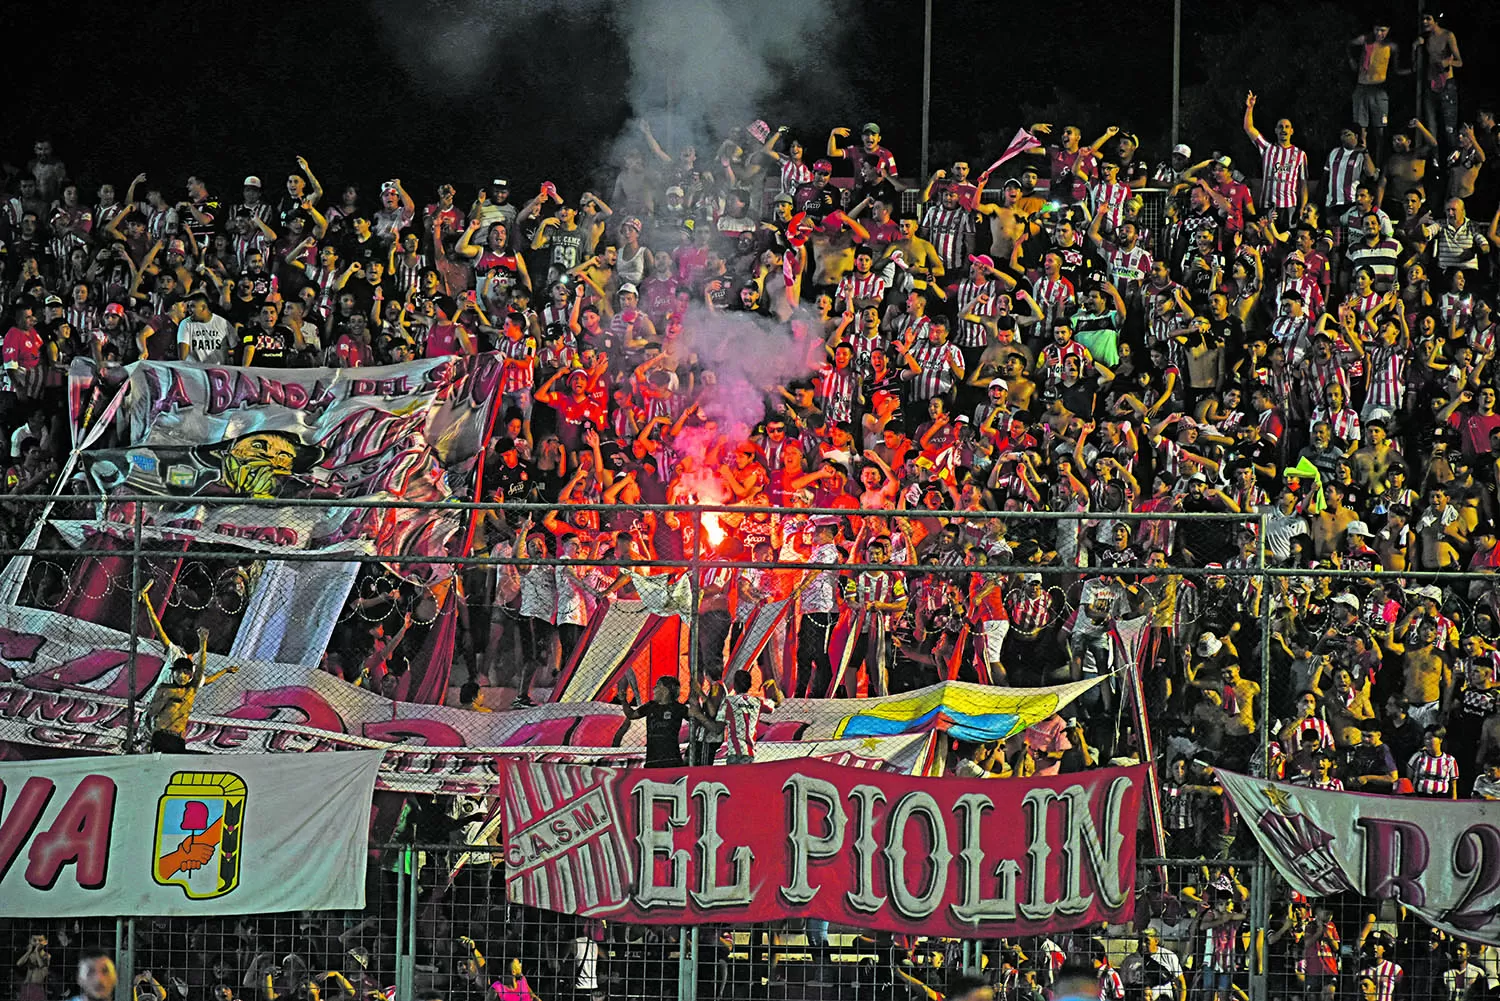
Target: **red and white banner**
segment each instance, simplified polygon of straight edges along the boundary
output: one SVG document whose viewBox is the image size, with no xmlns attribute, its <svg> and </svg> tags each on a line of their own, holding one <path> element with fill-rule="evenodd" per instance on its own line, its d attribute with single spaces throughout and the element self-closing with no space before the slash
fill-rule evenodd
<svg viewBox="0 0 1500 1001">
<path fill-rule="evenodd" d="M 512 760 L 504 763 L 504 817 L 507 888 L 510 901 L 585 916 L 664 924 L 765 921 L 804 916 L 895 932 L 972 937 L 1036 934 L 1123 919 L 1130 913 L 1134 890 L 1138 814 L 1149 765 L 1034 779 L 978 780 L 899 777 L 806 760 L 686 769 L 621 769 Z"/>
<path fill-rule="evenodd" d="M 120 915 L 207 916 L 312 909 L 356 909 L 364 907 L 368 824 L 380 751 L 354 751 L 311 757 L 244 755 L 216 758 L 192 755 L 154 755 L 0 763 L 0 895 L 7 917 L 41 918 Z"/>
<path fill-rule="evenodd" d="M 1494 804 L 1483 800 L 1457 801 L 1318 790 L 1221 771 L 1218 775 L 1236 810 L 1279 872 L 1295 890 L 1310 897 L 1352 892 L 1364 897 L 1397 900 L 1427 924 L 1471 941 L 1500 945 L 1500 831 Z"/>
</svg>

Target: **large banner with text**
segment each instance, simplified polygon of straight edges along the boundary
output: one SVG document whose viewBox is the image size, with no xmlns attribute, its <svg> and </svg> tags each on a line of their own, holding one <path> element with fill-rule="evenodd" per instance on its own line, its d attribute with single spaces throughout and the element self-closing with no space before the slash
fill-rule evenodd
<svg viewBox="0 0 1500 1001">
<path fill-rule="evenodd" d="M 1296 891 L 1312 897 L 1352 891 L 1366 897 L 1396 899 L 1429 925 L 1469 940 L 1500 945 L 1500 819 L 1493 803 L 1482 801 L 1453 802 L 1422 798 L 1317 790 L 1220 771 L 1223 787 L 1266 855 Z"/>
<path fill-rule="evenodd" d="M 807 761 L 683 769 L 622 769 L 512 760 L 504 763 L 504 816 L 507 889 L 510 901 L 584 916 L 663 924 L 756 922 L 807 916 L 892 932 L 978 937 L 1036 934 L 1126 918 L 1133 900 L 1138 814 L 1149 765 L 1035 779 L 984 780 L 913 778 Z"/>
<path fill-rule="evenodd" d="M 240 755 L 229 758 L 170 755 L 67 759 L 0 764 L 0 895 L 7 916 L 26 918 L 106 916 L 204 916 L 314 909 L 356 909 L 364 906 L 368 823 L 380 751 L 355 751 L 313 756 Z"/>
</svg>

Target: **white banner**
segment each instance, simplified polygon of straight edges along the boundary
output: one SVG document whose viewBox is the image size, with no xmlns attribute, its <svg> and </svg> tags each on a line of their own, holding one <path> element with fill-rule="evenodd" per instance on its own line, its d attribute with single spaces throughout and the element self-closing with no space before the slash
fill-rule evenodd
<svg viewBox="0 0 1500 1001">
<path fill-rule="evenodd" d="M 161 755 L 68 759 L 0 764 L 0 831 L 0 897 L 7 917 L 205 916 L 315 909 L 356 909 L 364 907 L 368 821 L 380 751 L 349 751 L 322 755 Z"/>
<path fill-rule="evenodd" d="M 1282 876 L 1299 892 L 1314 897 L 1353 891 L 1363 897 L 1396 899 L 1427 924 L 1471 941 L 1500 945 L 1500 811 L 1495 803 L 1480 800 L 1458 801 L 1318 790 L 1226 772 L 1217 773 L 1236 810 Z"/>
</svg>

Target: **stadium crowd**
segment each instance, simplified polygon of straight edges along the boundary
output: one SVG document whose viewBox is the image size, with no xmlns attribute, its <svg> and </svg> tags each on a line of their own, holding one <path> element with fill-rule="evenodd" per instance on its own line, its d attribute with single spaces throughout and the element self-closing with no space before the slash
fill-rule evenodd
<svg viewBox="0 0 1500 1001">
<path fill-rule="evenodd" d="M 1163 819 L 1172 858 L 1228 859 L 1253 852 L 1212 770 L 1260 768 L 1307 786 L 1444 798 L 1500 798 L 1500 602 L 1488 580 L 1365 578 L 1376 571 L 1487 572 L 1500 565 L 1495 247 L 1500 239 L 1494 110 L 1474 106 L 1460 122 L 1458 40 L 1429 15 L 1418 43 L 1430 96 L 1420 117 L 1387 129 L 1386 84 L 1408 59 L 1381 24 L 1350 44 L 1354 113 L 1339 135 L 1307 136 L 1245 94 L 1240 145 L 1211 151 L 1185 143 L 1150 159 L 1126 130 L 1035 122 L 1017 137 L 1027 148 L 992 173 L 961 161 L 905 181 L 876 121 L 812 134 L 754 122 L 709 148 L 665 149 L 644 121 L 609 187 L 566 195 L 550 182 L 415 192 L 393 177 L 375 191 L 324 185 L 306 158 L 274 185 L 246 175 L 232 196 L 215 194 L 204 177 L 76 179 L 44 138 L 2 201 L 6 494 L 51 491 L 69 442 L 68 369 L 82 358 L 105 390 L 137 359 L 262 367 L 364 367 L 481 351 L 503 357 L 503 412 L 475 490 L 483 500 L 551 504 L 543 517 L 498 508 L 477 544 L 501 557 L 711 559 L 699 582 L 699 660 L 712 688 L 683 695 L 667 683 L 631 714 L 647 717 L 654 765 L 680 762 L 679 723 L 700 717 L 730 760 L 753 759 L 756 707 L 750 676 L 722 678 L 724 659 L 758 602 L 796 594 L 788 644 L 768 644 L 757 667 L 785 696 L 846 697 L 904 691 L 948 677 L 1014 687 L 1105 677 L 1069 711 L 998 745 L 955 746 L 949 770 L 963 776 L 1047 775 L 1140 756 L 1139 741 L 1117 722 L 1123 621 L 1145 616 L 1143 696 L 1162 757 Z M 523 709 L 573 652 L 596 605 L 639 584 L 617 568 L 562 564 L 467 574 L 465 707 L 502 682 Z M 1284 897 L 1285 918 L 1271 938 L 1294 994 L 1339 990 L 1371 1001 L 1500 987 L 1500 963 L 1385 911 L 1341 930 Z M 1244 889 L 1226 869 L 1165 887 L 1152 927 L 1192 923 L 1184 944 L 1202 996 L 1224 1001 L 1242 985 Z M 728 407 L 712 341 L 742 336 L 794 360 L 795 377 L 757 386 L 752 418 Z M 330 652 L 330 669 L 375 687 L 397 667 L 406 626 L 396 594 L 384 634 L 354 637 Z M 640 511 L 640 504 L 702 503 L 850 511 L 684 517 Z M 1173 980 L 1148 981 L 1100 975 L 1100 999 L 1186 997 Z M 38 509 L 11 501 L 2 509 L 7 540 L 22 540 Z M 855 630 L 847 665 L 830 659 L 831 638 L 849 610 Z M 1007 998 L 1031 997 L 1019 958 L 999 965 Z M 1116 514 L 1244 515 L 1200 523 L 1115 518 Z M 1254 575 L 1262 556 L 1272 568 L 1341 570 L 1339 576 Z M 796 570 L 806 562 L 871 564 L 864 571 Z M 1269 645 L 1269 691 L 1254 680 Z M 1395 956 L 1408 975 L 1373 974 Z M 1268 735 L 1275 760 L 1252 760 Z"/>
</svg>

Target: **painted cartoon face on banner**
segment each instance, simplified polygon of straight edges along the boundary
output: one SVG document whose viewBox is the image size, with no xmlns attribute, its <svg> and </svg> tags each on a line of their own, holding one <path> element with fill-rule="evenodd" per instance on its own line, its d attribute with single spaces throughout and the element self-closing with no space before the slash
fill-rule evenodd
<svg viewBox="0 0 1500 1001">
<path fill-rule="evenodd" d="M 248 791 L 245 783 L 237 774 L 226 772 L 176 772 L 158 801 L 152 880 L 160 885 L 179 885 L 190 899 L 210 899 L 228 895 L 239 885 L 242 830 Z"/>
<path fill-rule="evenodd" d="M 305 444 L 294 434 L 276 431 L 261 431 L 242 436 L 230 442 L 202 450 L 205 454 L 217 458 L 220 470 L 220 479 L 198 490 L 200 494 L 221 493 L 232 496 L 264 498 L 287 496 L 286 488 L 294 473 L 303 473 L 312 468 L 325 454 L 322 448 Z"/>
</svg>

